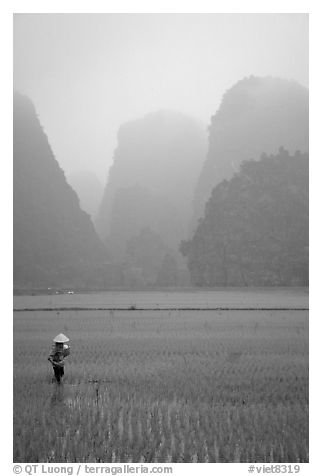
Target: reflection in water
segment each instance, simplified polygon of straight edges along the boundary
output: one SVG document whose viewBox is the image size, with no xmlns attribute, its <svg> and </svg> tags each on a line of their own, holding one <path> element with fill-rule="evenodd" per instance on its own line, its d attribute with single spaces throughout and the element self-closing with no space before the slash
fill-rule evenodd
<svg viewBox="0 0 322 476">
<path fill-rule="evenodd" d="M 53 386 L 53 390 L 50 401 L 50 405 L 53 409 L 54 408 L 58 406 L 62 406 L 64 403 L 64 396 L 65 394 L 64 389 L 64 385 L 62 384 L 56 384 L 54 385 Z"/>
<path fill-rule="evenodd" d="M 50 400 L 50 406 L 53 411 L 56 409 L 58 410 L 62 410 L 65 408 L 69 408 L 75 405 L 77 399 L 77 395 L 75 395 L 75 386 L 70 385 L 61 383 L 62 384 L 54 384 L 52 388 L 52 392 Z"/>
<path fill-rule="evenodd" d="M 70 430 L 70 423 L 69 416 L 70 414 L 69 401 L 71 401 L 68 390 L 63 384 L 54 384 L 52 387 L 52 393 L 49 400 L 49 407 L 48 416 L 50 421 L 54 422 L 53 429 L 53 435 L 55 439 L 55 448 L 52 457 L 56 459 L 63 459 L 64 449 L 66 443 L 66 439 Z"/>
</svg>

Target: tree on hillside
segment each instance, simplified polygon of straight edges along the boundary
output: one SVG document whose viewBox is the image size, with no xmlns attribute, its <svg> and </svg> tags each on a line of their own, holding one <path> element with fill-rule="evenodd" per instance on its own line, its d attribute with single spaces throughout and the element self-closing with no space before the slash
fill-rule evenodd
<svg viewBox="0 0 322 476">
<path fill-rule="evenodd" d="M 218 109 L 211 119 L 209 130 L 208 152 L 194 193 L 194 216 L 190 229 L 195 230 L 198 220 L 203 214 L 205 204 L 210 197 L 212 189 L 225 179 L 230 180 L 236 172 L 243 161 L 251 159 L 258 160 L 263 151 L 269 154 L 275 154 L 282 143 L 293 155 L 297 149 L 304 153 L 308 153 L 309 143 L 309 94 L 308 89 L 293 81 L 269 77 L 258 77 L 250 76 L 239 81 L 230 88 L 224 95 Z"/>
<path fill-rule="evenodd" d="M 248 161 L 243 163 L 239 172 L 229 181 L 225 180 L 214 188 L 210 199 L 206 204 L 204 217 L 199 220 L 199 224 L 191 240 L 182 242 L 180 246 L 181 253 L 186 257 L 193 284 L 200 286 L 253 285 L 306 285 L 308 281 L 308 240 L 309 226 L 308 155 L 297 152 L 294 156 L 291 156 L 281 147 L 277 156 L 262 156 L 260 161 Z"/>
</svg>

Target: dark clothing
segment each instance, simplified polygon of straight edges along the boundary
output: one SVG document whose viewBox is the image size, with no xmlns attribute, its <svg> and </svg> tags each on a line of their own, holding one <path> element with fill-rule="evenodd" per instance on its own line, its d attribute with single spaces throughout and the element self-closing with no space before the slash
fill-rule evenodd
<svg viewBox="0 0 322 476">
<path fill-rule="evenodd" d="M 70 349 L 69 345 L 65 344 L 65 345 L 54 344 L 51 352 L 48 359 L 51 363 L 53 367 L 55 378 L 59 384 L 61 380 L 64 375 L 64 364 L 65 364 L 64 360 L 70 353 Z"/>
<path fill-rule="evenodd" d="M 61 379 L 64 375 L 64 367 L 62 366 L 57 366 L 55 365 L 53 366 L 55 377 L 58 383 L 60 383 Z"/>
</svg>

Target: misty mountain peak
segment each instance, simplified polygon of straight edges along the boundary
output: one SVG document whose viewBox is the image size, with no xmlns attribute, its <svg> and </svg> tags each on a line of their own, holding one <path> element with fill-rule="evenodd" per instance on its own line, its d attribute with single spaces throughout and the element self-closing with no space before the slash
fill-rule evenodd
<svg viewBox="0 0 322 476">
<path fill-rule="evenodd" d="M 13 106 L 14 127 L 13 132 L 13 223 L 14 245 L 14 281 L 16 285 L 23 286 L 82 285 L 91 283 L 95 285 L 100 265 L 106 258 L 104 245 L 100 242 L 88 215 L 80 209 L 77 195 L 67 183 L 63 172 L 55 158 L 32 103 L 27 97 L 15 92 Z"/>
<path fill-rule="evenodd" d="M 97 225 L 102 237 L 112 239 L 118 247 L 123 243 L 122 247 L 125 251 L 127 241 L 133 234 L 137 234 L 143 226 L 149 227 L 166 239 L 167 244 L 179 243 L 180 233 L 184 234 L 191 215 L 193 192 L 206 152 L 206 130 L 193 118 L 174 111 L 160 110 L 121 125 L 118 134 L 118 142 L 100 210 Z M 146 198 L 142 201 L 142 190 Z M 133 211 L 129 217 L 129 210 Z M 168 230 L 171 224 L 172 230 Z"/>
<path fill-rule="evenodd" d="M 202 170 L 195 193 L 194 206 L 194 222 L 203 215 L 204 206 L 209 197 L 213 188 L 224 179 L 229 179 L 239 171 L 239 165 L 245 160 L 258 160 L 262 153 L 273 154 L 277 152 L 281 146 L 293 153 L 297 150 L 307 153 L 309 145 L 309 97 L 308 90 L 296 82 L 278 78 L 268 77 L 263 78 L 251 76 L 239 81 L 224 94 L 221 104 L 216 114 L 212 116 L 209 128 L 209 141 L 207 157 Z"/>
</svg>

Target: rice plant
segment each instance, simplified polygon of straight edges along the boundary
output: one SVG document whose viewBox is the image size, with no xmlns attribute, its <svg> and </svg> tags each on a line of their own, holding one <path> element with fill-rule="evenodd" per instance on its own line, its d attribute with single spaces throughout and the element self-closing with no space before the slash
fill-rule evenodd
<svg viewBox="0 0 322 476">
<path fill-rule="evenodd" d="M 70 311 L 59 312 L 25 311 L 14 314 L 14 462 L 308 462 L 308 313 L 304 311 L 144 311 Z M 51 339 L 61 330 L 71 338 L 71 354 L 66 363 L 64 383 L 58 386 L 52 379 L 52 370 L 47 361 Z"/>
</svg>

